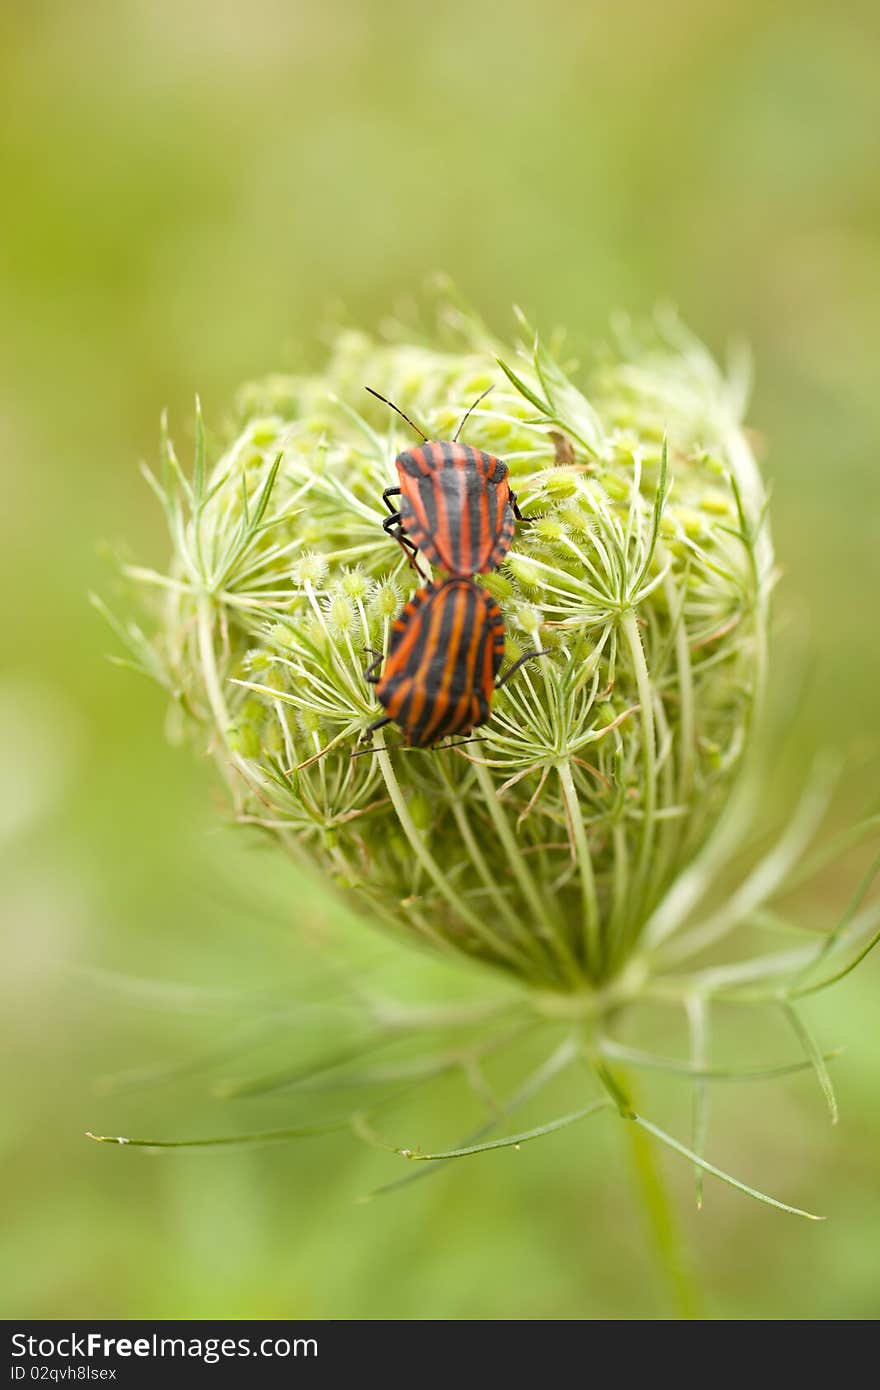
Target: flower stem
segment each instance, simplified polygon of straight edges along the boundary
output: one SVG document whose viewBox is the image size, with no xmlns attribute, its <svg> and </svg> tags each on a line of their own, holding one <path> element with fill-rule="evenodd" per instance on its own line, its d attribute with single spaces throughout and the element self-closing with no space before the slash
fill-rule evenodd
<svg viewBox="0 0 880 1390">
<path fill-rule="evenodd" d="M 670 1299 L 680 1319 L 699 1320 L 705 1316 L 701 1291 L 694 1278 L 690 1259 L 683 1245 L 673 1208 L 657 1160 L 655 1147 L 637 1112 L 633 1086 L 628 1075 L 619 1069 L 612 1073 L 597 1051 L 587 1027 L 586 1036 L 586 1053 L 595 1076 L 616 1106 L 626 1128 L 636 1185 L 652 1236 L 657 1263 Z"/>
<path fill-rule="evenodd" d="M 705 1316 L 702 1292 L 694 1278 L 691 1261 L 683 1245 L 675 1215 L 657 1159 L 657 1150 L 650 1136 L 637 1124 L 627 1123 L 626 1128 L 636 1184 L 650 1229 L 658 1267 L 678 1317 L 684 1320 L 702 1320 Z"/>
</svg>

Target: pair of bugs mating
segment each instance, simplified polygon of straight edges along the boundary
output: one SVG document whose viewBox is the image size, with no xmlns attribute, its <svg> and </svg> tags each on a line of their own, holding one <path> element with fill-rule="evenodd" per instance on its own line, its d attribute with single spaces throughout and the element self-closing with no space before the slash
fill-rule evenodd
<svg viewBox="0 0 880 1390">
<path fill-rule="evenodd" d="M 495 456 L 457 442 L 467 419 L 492 388 L 483 392 L 465 414 L 451 442 L 431 440 L 395 404 L 367 386 L 368 392 L 397 412 L 423 440 L 421 445 L 401 452 L 395 461 L 400 486 L 386 488 L 382 498 L 391 513 L 382 528 L 401 544 L 422 579 L 426 578 L 415 562 L 419 552 L 451 576 L 439 585 L 429 580 L 410 599 L 392 625 L 387 655 L 379 654 L 365 673 L 387 714 L 369 726 L 368 733 L 393 722 L 400 726 L 406 746 L 428 748 L 447 736 L 464 735 L 489 720 L 492 695 L 533 652 L 522 658 L 499 680 L 505 645 L 504 623 L 497 603 L 471 576 L 497 569 L 510 550 L 517 520 L 523 521 L 509 483 L 507 465 Z"/>
</svg>

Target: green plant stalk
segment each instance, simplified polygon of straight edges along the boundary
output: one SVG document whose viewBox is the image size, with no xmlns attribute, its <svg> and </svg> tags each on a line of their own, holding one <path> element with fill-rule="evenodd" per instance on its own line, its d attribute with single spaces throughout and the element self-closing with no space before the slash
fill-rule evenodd
<svg viewBox="0 0 880 1390">
<path fill-rule="evenodd" d="M 673 1306 L 681 1318 L 691 1320 L 704 1318 L 702 1293 L 694 1278 L 692 1264 L 683 1244 L 657 1156 L 657 1150 L 646 1130 L 638 1122 L 634 1088 L 628 1076 L 619 1070 L 612 1074 L 596 1049 L 595 1042 L 588 1027 L 586 1046 L 593 1070 L 609 1097 L 613 1101 L 624 1124 L 637 1191 L 651 1236 L 657 1264 Z"/>
<path fill-rule="evenodd" d="M 681 1319 L 700 1320 L 706 1316 L 702 1291 L 694 1276 L 692 1261 L 684 1246 L 674 1211 L 660 1166 L 657 1146 L 641 1127 L 632 1123 L 625 1123 L 625 1129 L 636 1187 L 650 1232 L 657 1265 L 671 1302 Z"/>
</svg>

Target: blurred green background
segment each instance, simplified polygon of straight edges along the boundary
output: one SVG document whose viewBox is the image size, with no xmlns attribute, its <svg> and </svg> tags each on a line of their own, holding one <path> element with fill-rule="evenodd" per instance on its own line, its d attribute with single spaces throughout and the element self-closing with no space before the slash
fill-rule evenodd
<svg viewBox="0 0 880 1390">
<path fill-rule="evenodd" d="M 90 0 L 88 6 L 7 0 L 0 16 L 0 429 L 3 665 L 0 683 L 0 892 L 7 939 L 3 977 L 3 1184 L 7 1195 L 4 1317 L 649 1318 L 668 1314 L 611 1121 L 565 1132 L 521 1152 L 475 1158 L 393 1197 L 361 1206 L 354 1199 L 397 1170 L 395 1162 L 339 1136 L 281 1148 L 157 1156 L 89 1145 L 82 1131 L 206 1134 L 295 1121 L 303 1099 L 250 1108 L 210 1099 L 203 1077 L 109 1095 L 102 1076 L 223 1044 L 269 987 L 307 994 L 318 957 L 300 948 L 301 929 L 331 936 L 330 959 L 416 987 L 427 966 L 395 955 L 301 884 L 276 854 L 221 825 L 210 767 L 165 744 L 161 693 L 104 662 L 112 640 L 84 596 L 115 589 L 100 543 L 120 541 L 154 564 L 166 556 L 161 520 L 135 465 L 155 455 L 159 409 L 167 404 L 184 455 L 190 446 L 192 393 L 200 391 L 210 425 L 241 380 L 281 367 L 321 363 L 322 327 L 334 313 L 371 327 L 440 267 L 501 331 L 516 299 L 545 330 L 564 321 L 579 344 L 603 335 L 614 308 L 641 314 L 666 297 L 717 351 L 734 332 L 752 343 L 759 371 L 751 420 L 765 438 L 783 580 L 779 616 L 800 667 L 777 666 L 776 698 L 801 710 L 785 766 L 805 765 L 823 743 L 849 758 L 835 815 L 854 820 L 870 797 L 880 671 L 876 614 L 880 501 L 880 176 L 877 6 L 673 0 L 411 4 L 323 0 Z M 710 1181 L 703 1213 L 694 1212 L 687 1165 L 663 1156 L 712 1315 L 723 1318 L 856 1318 L 880 1313 L 878 966 L 874 960 L 807 1011 L 824 1042 L 849 1048 L 836 1065 L 843 1118 L 832 1132 L 813 1079 L 719 1090 L 709 1155 L 747 1180 L 832 1218 L 819 1228 L 771 1212 Z M 433 1135 L 454 1141 L 473 1116 L 453 1087 L 429 1103 Z M 858 865 L 847 863 L 821 890 L 839 903 Z M 288 1057 L 310 1046 L 308 1020 L 285 1041 Z M 460 995 L 470 981 L 436 976 L 425 987 Z M 402 1142 L 419 1138 L 404 1114 L 388 1126 Z M 792 777 L 773 776 L 781 815 Z M 176 981 L 166 992 L 131 980 Z M 794 1045 L 780 1030 L 772 1057 Z"/>
</svg>

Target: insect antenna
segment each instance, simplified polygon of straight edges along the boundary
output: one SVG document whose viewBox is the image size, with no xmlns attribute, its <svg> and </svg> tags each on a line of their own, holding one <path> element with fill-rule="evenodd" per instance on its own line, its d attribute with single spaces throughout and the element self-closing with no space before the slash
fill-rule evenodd
<svg viewBox="0 0 880 1390">
<path fill-rule="evenodd" d="M 551 654 L 549 651 L 541 650 L 527 653 L 519 658 L 496 683 L 496 690 L 501 688 L 526 662 L 536 657 L 547 656 Z"/>
<path fill-rule="evenodd" d="M 382 402 L 388 406 L 404 419 L 416 433 L 420 435 L 423 441 L 427 442 L 428 436 L 397 406 L 391 401 L 383 396 L 372 388 L 366 385 L 365 390 Z"/>
<path fill-rule="evenodd" d="M 482 392 L 468 409 L 462 419 L 457 429 L 452 441 L 453 443 L 457 442 L 460 434 L 468 418 L 474 410 L 480 403 L 494 388 L 494 383 Z"/>
</svg>

